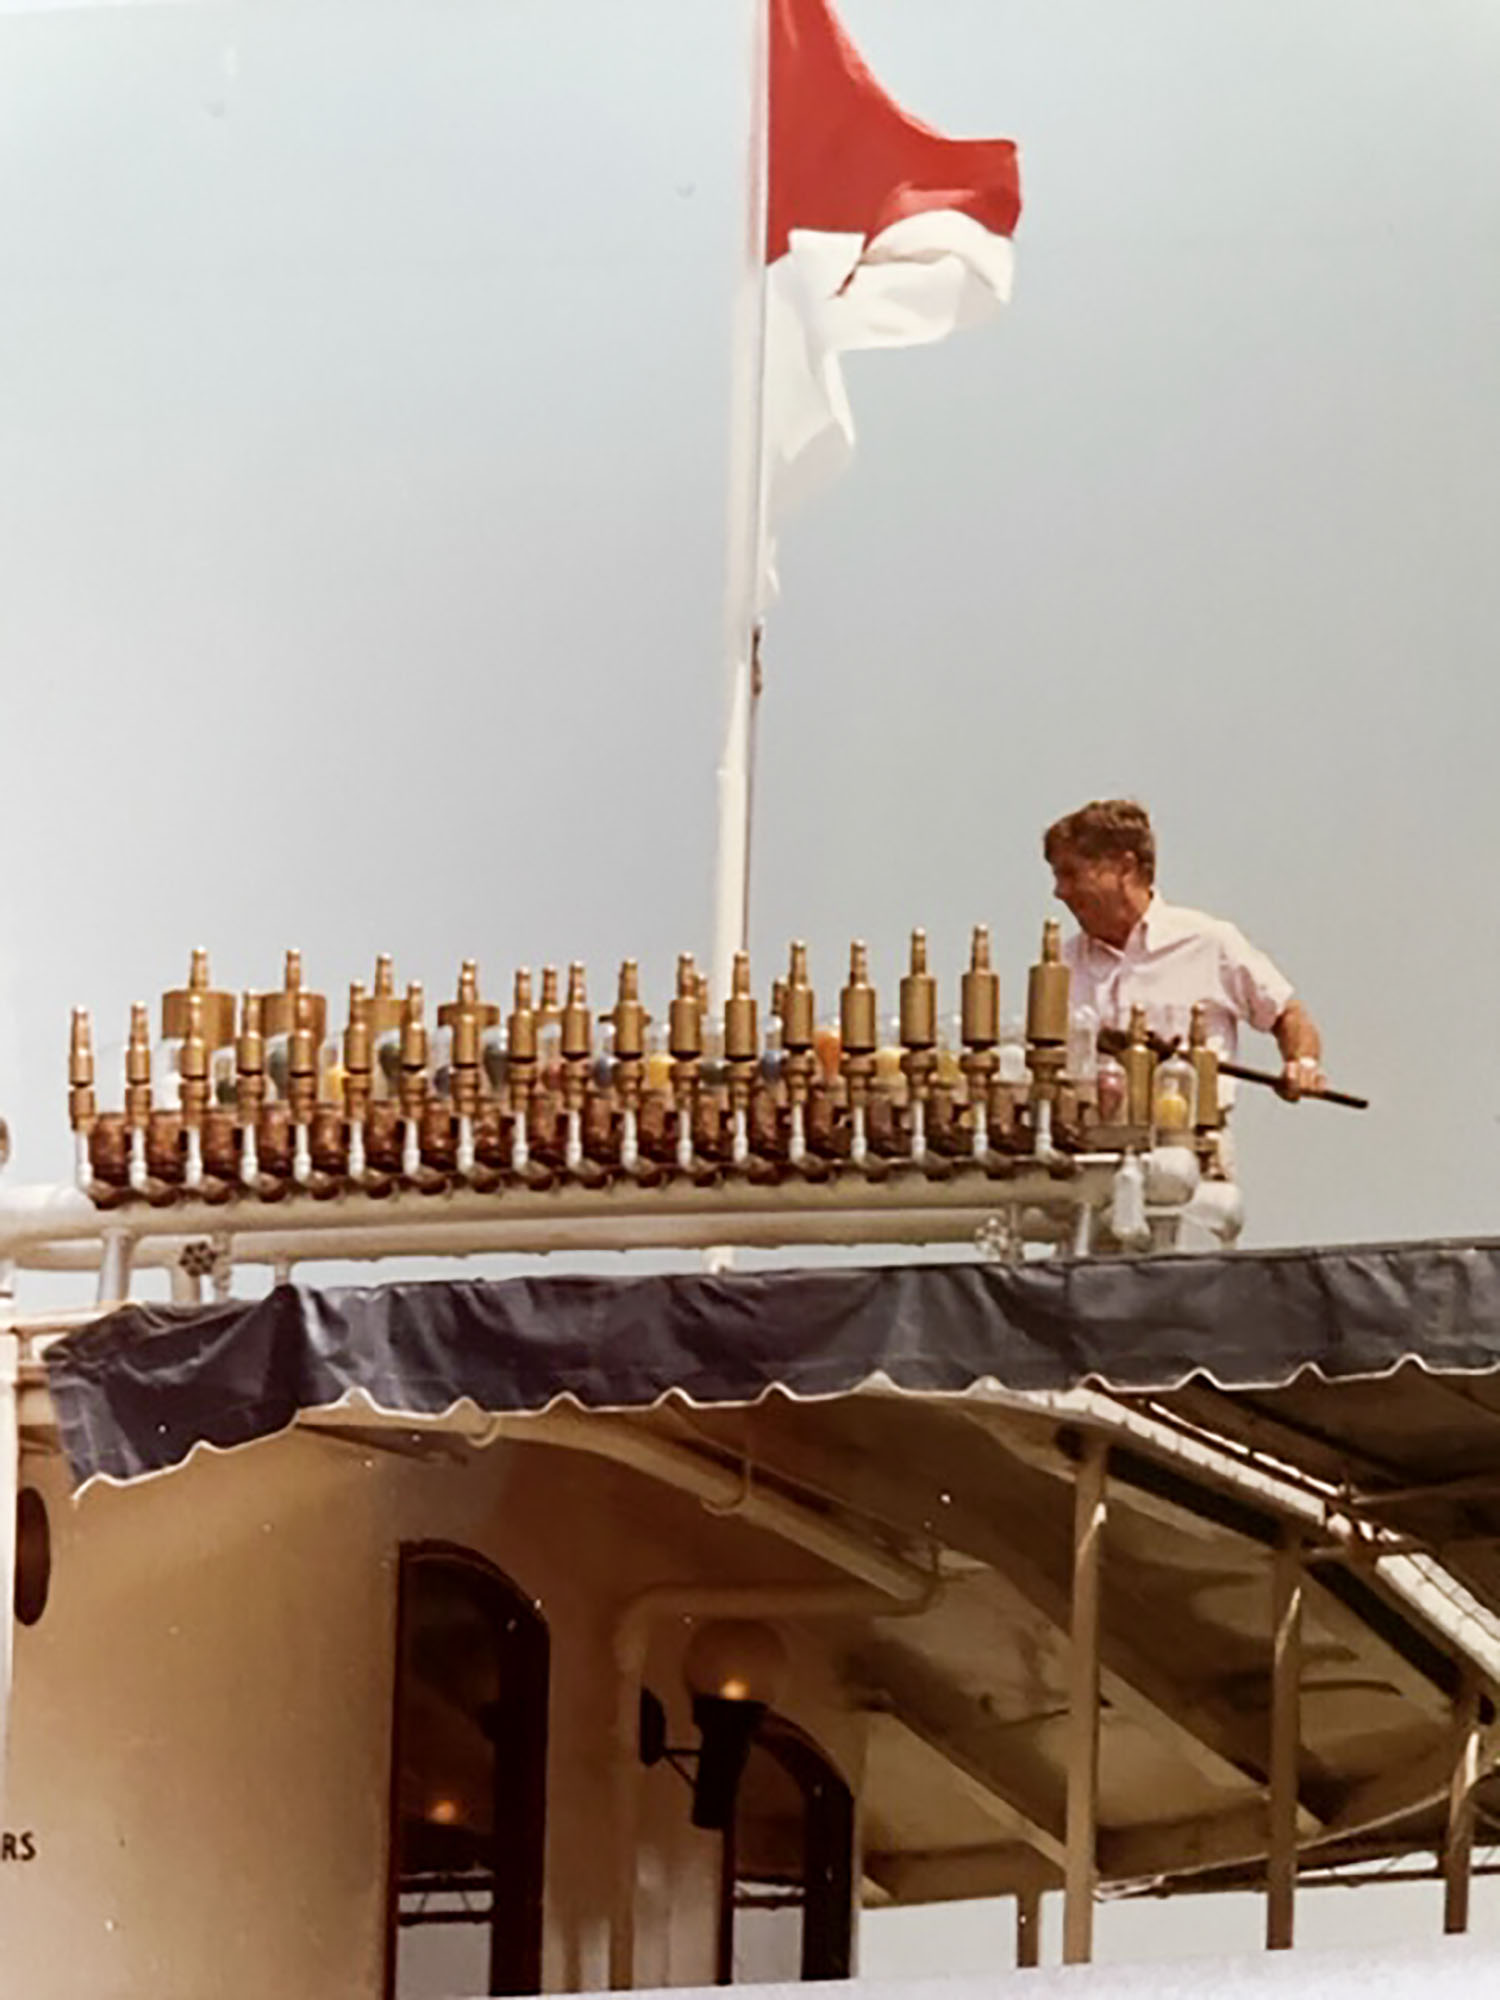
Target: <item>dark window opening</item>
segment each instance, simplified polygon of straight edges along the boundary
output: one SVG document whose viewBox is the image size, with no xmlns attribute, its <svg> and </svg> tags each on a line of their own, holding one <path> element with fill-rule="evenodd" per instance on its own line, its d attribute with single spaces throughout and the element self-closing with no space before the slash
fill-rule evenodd
<svg viewBox="0 0 1500 2000">
<path fill-rule="evenodd" d="M 805 1736 L 774 1716 L 765 1720 L 752 1745 L 738 1792 L 734 1822 L 725 1836 L 720 1911 L 718 1983 L 725 1984 L 849 1978 L 851 1972 L 853 1923 L 853 1800 L 848 1788 L 830 1763 Z"/>
<path fill-rule="evenodd" d="M 531 1994 L 540 1991 L 549 1647 L 547 1628 L 537 1609 L 492 1566 L 463 1550 L 423 1543 L 402 1550 L 392 1786 L 392 1856 L 386 1990 L 392 2000 L 423 2000 L 452 1993 Z"/>
</svg>

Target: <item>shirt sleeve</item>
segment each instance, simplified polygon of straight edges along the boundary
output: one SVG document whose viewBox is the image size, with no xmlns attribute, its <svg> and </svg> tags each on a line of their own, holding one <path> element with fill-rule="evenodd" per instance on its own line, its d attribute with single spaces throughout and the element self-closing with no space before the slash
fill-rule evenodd
<svg viewBox="0 0 1500 2000">
<path fill-rule="evenodd" d="M 1233 924 L 1224 923 L 1220 943 L 1223 984 L 1237 1013 L 1258 1031 L 1269 1033 L 1293 996 L 1294 987 L 1269 957 L 1252 945 Z"/>
</svg>

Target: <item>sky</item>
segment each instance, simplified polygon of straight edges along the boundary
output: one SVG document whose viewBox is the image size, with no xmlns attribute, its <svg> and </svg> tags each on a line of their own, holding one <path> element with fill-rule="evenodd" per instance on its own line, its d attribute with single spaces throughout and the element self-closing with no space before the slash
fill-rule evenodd
<svg viewBox="0 0 1500 2000">
<path fill-rule="evenodd" d="M 129 1002 L 179 982 L 198 942 L 227 986 L 274 986 L 288 943 L 335 997 L 386 948 L 437 996 L 469 954 L 498 994 L 518 963 L 586 958 L 600 998 L 627 952 L 660 998 L 679 949 L 709 950 L 731 343 L 742 163 L 741 21 L 735 0 L 267 0 L 255 5 L 0 6 L 0 647 L 8 865 L 0 879 L 0 1096 L 22 1181 L 68 1176 L 65 1055 L 69 1007 L 90 1005 L 101 1045 L 122 1036 Z M 1493 900 L 1500 489 L 1500 9 L 1468 0 L 844 0 L 845 21 L 892 92 L 940 128 L 1019 140 L 1025 193 L 1014 304 L 1001 321 L 938 348 L 850 360 L 859 441 L 854 470 L 783 536 L 757 770 L 752 957 L 762 990 L 798 935 L 830 1001 L 856 934 L 891 992 L 911 926 L 923 924 L 952 994 L 972 923 L 988 922 L 1013 997 L 1052 906 L 1038 838 L 1049 819 L 1096 794 L 1140 796 L 1157 819 L 1165 894 L 1233 918 L 1284 967 L 1324 1027 L 1330 1078 L 1375 1100 L 1364 1116 L 1244 1096 L 1236 1114 L 1254 1243 L 1350 1241 L 1493 1232 L 1500 1153 L 1500 940 Z"/>
</svg>

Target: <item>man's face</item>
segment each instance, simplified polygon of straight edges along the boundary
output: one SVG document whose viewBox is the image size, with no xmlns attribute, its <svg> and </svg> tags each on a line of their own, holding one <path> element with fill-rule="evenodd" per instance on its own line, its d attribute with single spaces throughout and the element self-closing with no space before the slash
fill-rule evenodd
<svg viewBox="0 0 1500 2000">
<path fill-rule="evenodd" d="M 1121 943 L 1136 919 L 1135 900 L 1141 875 L 1134 855 L 1089 858 L 1070 849 L 1061 849 L 1053 860 L 1054 892 L 1086 934 Z"/>
</svg>

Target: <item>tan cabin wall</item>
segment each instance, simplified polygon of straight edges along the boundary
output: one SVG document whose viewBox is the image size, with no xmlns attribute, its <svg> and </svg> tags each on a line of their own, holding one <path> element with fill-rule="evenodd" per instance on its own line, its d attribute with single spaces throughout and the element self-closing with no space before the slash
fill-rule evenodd
<svg viewBox="0 0 1500 2000">
<path fill-rule="evenodd" d="M 611 1786 L 616 1689 L 610 1641 L 621 1609 L 648 1584 L 807 1579 L 809 1561 L 634 1474 L 555 1448 L 501 1443 L 453 1465 L 297 1433 L 127 1489 L 96 1487 L 74 1503 L 57 1457 L 27 1456 L 22 1476 L 46 1495 L 54 1534 L 52 1595 L 40 1624 L 17 1632 L 6 1829 L 29 1835 L 35 1856 L 0 1863 L 0 1927 L 8 1990 L 36 2000 L 192 2000 L 283 1992 L 366 1998 L 382 1992 L 398 1548 L 404 1541 L 445 1540 L 478 1550 L 540 1604 L 552 1637 L 545 1980 L 550 1991 L 604 1987 L 613 1876 Z M 713 1976 L 719 1841 L 690 1828 L 688 1789 L 666 1769 L 641 1774 L 637 1983 L 699 1983 Z M 845 1711 L 812 1626 L 788 1633 L 795 1664 L 786 1713 L 814 1736 L 857 1786 L 863 1722 Z M 655 1631 L 646 1678 L 670 1706 L 674 1743 L 692 1740 L 679 1663 L 688 1627 L 672 1619 Z"/>
</svg>

